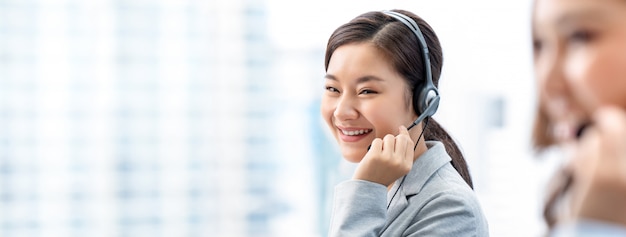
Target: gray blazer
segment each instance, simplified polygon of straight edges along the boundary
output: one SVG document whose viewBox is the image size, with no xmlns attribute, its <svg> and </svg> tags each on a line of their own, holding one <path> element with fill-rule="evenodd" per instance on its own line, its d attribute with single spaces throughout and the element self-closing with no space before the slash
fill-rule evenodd
<svg viewBox="0 0 626 237">
<path fill-rule="evenodd" d="M 475 194 L 450 163 L 451 159 L 446 152 L 443 143 L 435 141 L 427 141 L 428 150 L 415 161 L 411 170 L 400 186 L 401 179 L 397 180 L 387 193 L 387 187 L 381 184 L 360 180 L 351 180 L 340 183 L 335 188 L 329 236 L 348 236 L 353 237 L 376 236 L 481 236 L 489 236 L 487 223 Z"/>
</svg>

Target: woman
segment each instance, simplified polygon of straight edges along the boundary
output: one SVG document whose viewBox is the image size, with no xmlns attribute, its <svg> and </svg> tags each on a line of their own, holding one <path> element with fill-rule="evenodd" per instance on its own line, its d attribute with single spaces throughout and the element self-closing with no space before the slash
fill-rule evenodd
<svg viewBox="0 0 626 237">
<path fill-rule="evenodd" d="M 533 31 L 535 72 L 539 89 L 539 104 L 533 139 L 538 150 L 557 144 L 573 156 L 558 177 L 561 182 L 554 191 L 546 206 L 545 217 L 554 236 L 626 236 L 626 0 L 536 0 L 534 8 Z"/>
<path fill-rule="evenodd" d="M 439 94 L 436 88 L 442 67 L 442 50 L 436 35 L 426 21 L 407 11 L 396 10 L 383 12 L 368 12 L 339 27 L 329 38 L 325 59 L 325 92 L 322 99 L 321 112 L 337 142 L 344 158 L 351 162 L 359 163 L 351 180 L 343 182 L 336 187 L 329 236 L 488 236 L 488 227 L 478 201 L 472 189 L 472 182 L 464 159 L 458 147 L 442 127 L 431 118 L 438 106 Z"/>
</svg>

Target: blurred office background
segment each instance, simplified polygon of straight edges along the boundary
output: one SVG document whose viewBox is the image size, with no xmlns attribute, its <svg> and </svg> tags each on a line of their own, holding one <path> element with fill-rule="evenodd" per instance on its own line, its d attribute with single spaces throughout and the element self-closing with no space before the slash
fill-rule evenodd
<svg viewBox="0 0 626 237">
<path fill-rule="evenodd" d="M 436 117 L 461 144 L 473 175 L 476 189 L 490 223 L 491 236 L 540 236 L 544 228 L 539 215 L 549 166 L 546 161 L 534 159 L 528 142 L 534 104 L 530 40 L 530 1 L 462 0 L 421 1 L 381 1 L 183 0 L 0 0 L 0 236 L 312 236 L 326 236 L 333 185 L 348 177 L 354 166 L 343 161 L 319 114 L 319 97 L 323 91 L 323 55 L 327 37 L 340 25 L 365 11 L 404 8 L 423 16 L 434 28 L 443 43 L 445 62 L 440 88 L 444 100 Z"/>
</svg>

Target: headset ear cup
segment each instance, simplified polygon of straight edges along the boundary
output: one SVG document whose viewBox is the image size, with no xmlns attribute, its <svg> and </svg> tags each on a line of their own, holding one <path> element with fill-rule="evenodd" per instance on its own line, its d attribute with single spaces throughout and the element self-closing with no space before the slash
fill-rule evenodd
<svg viewBox="0 0 626 237">
<path fill-rule="evenodd" d="M 440 99 L 439 95 L 435 95 L 435 96 L 431 98 L 427 104 L 427 108 L 424 111 L 424 112 L 428 117 L 432 117 L 437 111 L 439 105 Z"/>
<path fill-rule="evenodd" d="M 424 113 L 429 113 L 425 115 L 429 117 L 434 115 L 438 108 L 440 99 L 437 90 L 431 87 L 426 86 L 422 91 L 417 97 L 414 97 L 414 105 L 416 105 L 416 112 L 418 116 Z"/>
</svg>

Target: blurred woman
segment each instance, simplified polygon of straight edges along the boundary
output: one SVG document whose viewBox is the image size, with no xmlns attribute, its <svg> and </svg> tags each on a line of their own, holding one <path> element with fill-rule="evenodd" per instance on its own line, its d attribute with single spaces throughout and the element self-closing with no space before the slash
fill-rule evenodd
<svg viewBox="0 0 626 237">
<path fill-rule="evenodd" d="M 553 235 L 564 236 L 626 236 L 626 0 L 536 0 L 532 20 L 535 72 L 539 93 L 539 103 L 534 132 L 534 145 L 540 150 L 556 144 L 572 155 L 570 163 L 558 175 L 559 184 L 554 190 L 546 205 L 545 216 Z"/>
</svg>

